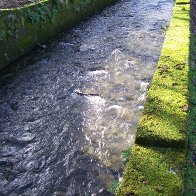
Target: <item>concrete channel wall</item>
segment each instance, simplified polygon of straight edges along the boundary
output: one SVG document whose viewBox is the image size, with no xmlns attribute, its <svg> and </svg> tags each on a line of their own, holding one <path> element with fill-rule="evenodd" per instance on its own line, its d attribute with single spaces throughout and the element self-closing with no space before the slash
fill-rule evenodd
<svg viewBox="0 0 196 196">
<path fill-rule="evenodd" d="M 38 3 L 27 5 L 23 7 L 12 9 L 0 9 L 0 69 L 12 62 L 40 43 L 44 42 L 49 38 L 62 31 L 72 26 L 86 17 L 92 14 L 117 0 L 44 0 Z"/>
</svg>

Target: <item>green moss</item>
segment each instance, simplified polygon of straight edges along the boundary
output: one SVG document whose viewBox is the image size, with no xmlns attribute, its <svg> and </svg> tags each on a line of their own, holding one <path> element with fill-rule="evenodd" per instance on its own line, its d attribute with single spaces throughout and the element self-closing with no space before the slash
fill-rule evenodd
<svg viewBox="0 0 196 196">
<path fill-rule="evenodd" d="M 109 187 L 108 186 L 108 191 L 115 195 L 118 193 L 119 187 L 119 182 L 117 181 L 113 181 Z"/>
<path fill-rule="evenodd" d="M 123 162 L 124 165 L 126 165 L 129 160 L 130 154 L 131 156 L 132 149 L 130 147 L 126 150 L 123 150 L 121 154 L 121 158 Z"/>
<path fill-rule="evenodd" d="M 0 39 L 1 41 L 5 39 L 6 37 L 7 32 L 6 31 L 5 29 L 1 30 L 0 31 Z"/>
<path fill-rule="evenodd" d="M 81 11 L 81 10 L 87 6 L 90 2 L 90 0 L 74 0 L 73 3 L 74 11 L 77 12 Z"/>
<path fill-rule="evenodd" d="M 43 22 L 47 22 L 48 19 L 52 17 L 53 13 L 53 9 L 51 10 L 50 8 L 43 5 L 40 5 L 40 6 L 35 9 L 36 10 L 27 9 L 26 11 L 26 15 L 29 21 L 33 23 Z"/>
<path fill-rule="evenodd" d="M 69 28 L 86 17 L 101 9 L 115 1 L 116 0 L 107 0 L 109 1 L 101 0 L 97 1 L 93 0 L 71 0 L 67 1 L 53 0 L 43 0 L 41 2 L 24 6 L 24 7 L 12 9 L 1 9 L 0 12 L 0 69 L 11 62 L 15 60 L 26 52 L 34 47 L 38 44 L 45 41 L 59 32 L 67 28 Z M 76 1 L 81 8 L 76 12 L 75 7 L 74 9 L 75 3 Z"/>
<path fill-rule="evenodd" d="M 136 144 L 133 149 L 133 152 L 127 165 L 122 183 L 118 195 L 174 195 L 172 196 L 182 195 L 184 190 L 183 184 L 184 178 L 183 174 L 184 172 L 187 136 L 188 98 L 188 82 L 189 60 L 189 25 L 190 21 L 189 12 L 189 1 L 183 0 L 177 0 L 173 12 L 171 23 L 167 33 L 157 68 L 155 72 L 151 86 L 148 94 L 148 98 L 140 121 L 136 137 Z"/>
<path fill-rule="evenodd" d="M 137 135 L 136 143 L 150 145 L 159 145 L 163 146 L 167 145 L 172 146 L 179 146 L 184 147 L 186 142 L 186 131 L 187 129 L 186 124 L 188 105 L 187 99 L 188 93 L 188 72 L 189 40 L 189 9 L 188 5 L 181 4 L 179 5 L 177 4 L 173 12 L 172 22 L 168 31 L 166 37 L 162 52 L 157 69 L 155 73 L 151 87 L 149 93 L 148 98 L 140 124 Z M 182 7 L 186 7 L 187 10 L 181 9 Z"/>
<path fill-rule="evenodd" d="M 37 5 L 39 5 L 43 3 L 49 2 L 51 0 L 41 0 L 41 1 L 33 3 L 33 2 L 29 4 L 19 7 L 15 8 L 10 8 L 0 9 L 0 12 L 4 12 L 18 10 L 23 9 Z M 52 1 L 55 2 L 55 0 Z"/>
<path fill-rule="evenodd" d="M 132 151 L 131 159 L 127 165 L 126 172 L 125 172 L 123 181 L 119 191 L 118 195 L 147 195 L 151 196 L 156 195 L 171 195 L 176 196 L 182 194 L 183 181 L 182 177 L 183 175 L 184 155 L 184 151 L 180 151 L 177 149 L 164 148 L 148 147 L 144 147 L 137 145 L 135 145 Z"/>
</svg>

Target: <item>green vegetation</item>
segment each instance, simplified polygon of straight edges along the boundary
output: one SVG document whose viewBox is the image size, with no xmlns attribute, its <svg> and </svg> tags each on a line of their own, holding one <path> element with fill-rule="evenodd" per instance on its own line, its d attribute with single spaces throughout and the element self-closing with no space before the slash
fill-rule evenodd
<svg viewBox="0 0 196 196">
<path fill-rule="evenodd" d="M 111 185 L 109 186 L 108 191 L 115 195 L 118 193 L 120 183 L 117 181 L 113 181 Z"/>
<path fill-rule="evenodd" d="M 177 149 L 166 148 L 148 147 L 143 147 L 136 144 L 133 149 L 131 157 L 129 162 L 127 166 L 123 181 L 118 195 L 144 195 L 148 196 L 163 195 L 173 195 L 175 196 L 182 195 L 183 174 L 184 156 L 184 152 Z"/>
<path fill-rule="evenodd" d="M 129 160 L 129 158 L 132 152 L 132 149 L 130 147 L 126 150 L 122 151 L 121 155 L 121 159 L 122 159 L 124 165 L 126 165 Z"/>
<path fill-rule="evenodd" d="M 75 0 L 73 4 L 74 8 L 75 11 L 78 12 L 82 9 L 86 7 L 90 2 L 90 0 Z"/>
<path fill-rule="evenodd" d="M 138 129 L 136 139 L 136 143 L 134 147 L 125 171 L 124 177 L 119 190 L 118 195 L 147 195 L 151 196 L 156 195 L 174 195 L 172 196 L 182 195 L 184 191 L 184 174 L 187 138 L 188 96 L 188 82 L 189 60 L 189 38 L 190 32 L 189 25 L 190 21 L 189 12 L 189 1 L 185 0 L 177 0 L 173 12 L 172 20 L 168 31 L 167 32 L 158 66 L 153 79 L 151 87 L 149 91 L 148 97 Z M 196 91 L 190 90 L 194 92 L 194 97 Z M 194 108 L 193 115 L 196 110 Z M 192 171 L 192 170 L 189 166 L 189 170 Z"/>
<path fill-rule="evenodd" d="M 85 17 L 90 15 L 110 4 L 116 0 L 107 0 L 109 1 L 102 0 L 96 1 L 98 0 L 44 0 L 37 3 L 27 5 L 20 8 L 8 9 L 0 9 L 0 69 L 9 63 L 15 60 L 26 52 L 34 47 L 38 44 L 45 41 L 59 32 L 67 28 L 71 27 L 78 22 L 84 19 Z"/>
</svg>

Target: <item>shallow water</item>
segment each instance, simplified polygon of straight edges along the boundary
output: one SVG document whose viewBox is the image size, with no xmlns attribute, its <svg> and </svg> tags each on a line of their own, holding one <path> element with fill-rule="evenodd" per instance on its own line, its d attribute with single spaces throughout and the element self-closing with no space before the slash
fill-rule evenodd
<svg viewBox="0 0 196 196">
<path fill-rule="evenodd" d="M 12 196 L 19 195 L 32 196 L 67 195 L 110 195 L 106 187 L 113 181 L 119 179 L 122 174 L 122 167 L 121 152 L 133 144 L 137 126 L 145 101 L 148 87 L 153 75 L 160 53 L 164 37 L 164 31 L 169 23 L 172 9 L 173 1 L 169 0 L 121 0 L 114 5 L 75 27 L 75 28 L 60 35 L 43 46 L 34 50 L 29 54 L 6 68 L 0 72 L 0 146 L 0 195 Z"/>
</svg>

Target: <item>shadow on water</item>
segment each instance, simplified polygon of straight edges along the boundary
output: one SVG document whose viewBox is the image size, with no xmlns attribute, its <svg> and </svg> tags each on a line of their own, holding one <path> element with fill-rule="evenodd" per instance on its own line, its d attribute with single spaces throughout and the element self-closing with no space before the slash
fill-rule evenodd
<svg viewBox="0 0 196 196">
<path fill-rule="evenodd" d="M 160 53 L 164 37 L 162 33 L 162 26 L 167 25 L 170 19 L 173 0 L 164 1 L 160 0 L 153 1 L 124 0 L 106 9 L 101 13 L 82 23 L 73 29 L 63 33 L 60 37 L 40 46 L 21 59 L 4 69 L 0 71 L 0 146 L 0 195 L 62 195 L 112 195 L 105 188 L 114 180 L 118 180 L 122 172 L 122 162 L 120 158 L 121 151 L 125 149 L 134 143 L 134 137 L 145 99 L 147 88 L 154 72 Z"/>
</svg>

